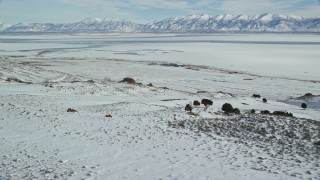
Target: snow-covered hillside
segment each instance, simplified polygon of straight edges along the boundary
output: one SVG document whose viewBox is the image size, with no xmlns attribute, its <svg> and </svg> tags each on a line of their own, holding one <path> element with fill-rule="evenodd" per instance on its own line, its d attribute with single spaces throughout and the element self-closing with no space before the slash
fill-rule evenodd
<svg viewBox="0 0 320 180">
<path fill-rule="evenodd" d="M 3 23 L 0 23 L 0 32 L 4 30 L 5 29 L 9 28 L 11 25 Z"/>
<path fill-rule="evenodd" d="M 141 34 L 84 34 L 14 35 L 0 35 L 0 179 L 152 179 L 221 180 L 228 179 L 251 180 L 280 180 L 318 179 L 320 174 L 320 85 L 317 59 L 320 45 L 318 35 L 275 34 L 217 35 L 194 35 L 190 37 L 184 34 L 163 35 Z M 227 68 L 216 67 L 210 63 L 214 60 L 220 62 L 227 61 L 223 57 L 232 52 L 244 64 L 254 70 L 261 66 L 266 69 L 270 60 L 251 56 L 252 51 L 261 55 L 273 57 L 285 75 L 277 75 L 274 65 L 266 74 L 241 71 L 236 64 Z M 187 112 L 184 106 L 205 98 L 212 100 L 213 104 L 206 107 L 202 104 Z M 199 41 L 205 39 L 230 41 L 219 50 L 217 46 L 206 48 L 208 43 Z M 231 103 L 234 108 L 239 108 L 240 114 L 224 113 L 221 108 L 224 103 Z M 290 50 L 288 54 L 279 54 L 273 49 Z M 282 115 L 274 111 L 288 111 L 294 116 Z M 294 62 L 300 60 L 311 65 L 306 67 Z M 295 66 L 303 70 L 303 76 L 294 70 Z M 124 77 L 133 78 L 135 82 L 131 81 L 123 82 Z M 251 52 L 239 54 L 234 50 L 240 48 L 241 52 Z M 300 103 L 307 103 L 307 108 L 302 108 Z M 216 48 L 222 55 L 211 51 Z M 198 56 L 188 54 L 189 49 Z M 199 56 L 206 53 L 209 59 Z M 240 45 L 233 49 L 233 42 Z M 148 56 L 148 61 L 139 57 Z M 256 93 L 263 97 L 252 97 Z M 194 61 L 184 61 L 188 57 Z M 255 59 L 249 63 L 245 59 Z M 181 39 L 190 39 L 181 43 Z M 311 77 L 310 71 L 316 71 Z"/>
<path fill-rule="evenodd" d="M 271 14 L 265 14 L 252 16 L 246 15 L 226 15 L 210 16 L 206 14 L 201 15 L 194 15 L 185 17 L 181 17 L 168 19 L 161 21 L 155 22 L 151 25 L 150 29 L 153 31 L 178 32 L 202 32 L 229 31 L 254 32 L 320 32 L 320 18 L 309 19 L 301 17 L 293 16 L 287 16 Z"/>
<path fill-rule="evenodd" d="M 4 25 L 0 25 L 0 32 L 77 32 L 161 32 L 159 33 L 168 32 L 191 32 L 195 33 L 200 32 L 320 32 L 320 18 L 306 18 L 295 16 L 288 16 L 272 14 L 252 15 L 224 15 L 210 16 L 206 14 L 194 15 L 183 17 L 176 17 L 154 22 L 149 24 L 139 24 L 124 20 L 88 18 L 76 23 L 59 24 L 45 23 L 20 23 L 12 26 Z"/>
<path fill-rule="evenodd" d="M 21 23 L 10 26 L 6 26 L 8 27 L 2 29 L 3 32 L 131 32 L 135 31 L 140 28 L 140 25 L 125 20 L 107 19 L 88 18 L 81 21 L 74 23 L 61 24 L 45 23 Z"/>
</svg>

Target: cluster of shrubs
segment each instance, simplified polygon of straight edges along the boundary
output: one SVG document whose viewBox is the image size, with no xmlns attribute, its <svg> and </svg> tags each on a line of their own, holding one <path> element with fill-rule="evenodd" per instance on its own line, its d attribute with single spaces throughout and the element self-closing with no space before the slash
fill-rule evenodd
<svg viewBox="0 0 320 180">
<path fill-rule="evenodd" d="M 293 114 L 289 112 L 283 111 L 274 111 L 272 114 L 270 111 L 266 110 L 263 110 L 259 112 L 262 114 L 271 115 L 282 116 L 289 117 L 293 117 Z M 253 109 L 252 108 L 251 113 L 255 113 L 255 110 Z"/>
<path fill-rule="evenodd" d="M 134 79 L 129 77 L 126 77 L 122 80 L 118 82 L 123 83 L 132 84 L 136 85 L 141 86 L 144 84 L 135 81 Z M 153 85 L 154 84 L 150 83 L 146 85 L 149 87 L 153 87 Z"/>
<path fill-rule="evenodd" d="M 208 99 L 202 99 L 200 104 L 199 100 L 198 102 L 196 99 L 193 103 L 193 105 L 189 104 L 188 103 L 185 107 L 185 110 L 190 112 L 191 113 L 194 105 L 194 107 L 196 107 L 201 105 L 202 103 L 205 107 L 205 111 L 209 106 L 213 105 L 213 101 Z M 237 108 L 233 108 L 233 106 L 229 103 L 225 103 L 224 105 L 223 103 L 222 109 L 221 107 L 222 111 L 223 111 L 227 114 L 232 113 L 236 114 L 240 114 L 240 110 Z"/>
<path fill-rule="evenodd" d="M 205 107 L 205 111 L 209 106 L 213 105 L 213 101 L 208 99 L 203 99 L 202 98 L 201 103 L 197 100 L 196 99 L 193 103 L 193 105 L 189 104 L 186 105 L 185 108 L 186 111 L 192 112 L 193 107 L 197 107 L 201 105 L 202 103 Z"/>
<path fill-rule="evenodd" d="M 251 97 L 257 98 L 261 98 L 261 95 L 257 94 L 253 94 L 253 96 Z M 267 99 L 265 98 L 264 98 L 261 100 L 265 103 L 267 103 Z"/>
<path fill-rule="evenodd" d="M 240 110 L 237 108 L 233 108 L 233 106 L 229 103 L 225 103 L 224 105 L 223 103 L 222 110 L 223 111 L 227 114 L 232 113 L 236 114 L 240 114 Z"/>
<path fill-rule="evenodd" d="M 312 97 L 313 95 L 311 93 L 307 93 L 302 97 Z M 306 109 L 307 108 L 307 104 L 306 103 L 302 103 L 301 106 L 301 108 Z M 253 94 L 252 97 L 257 98 L 261 98 L 261 95 L 257 94 Z M 265 103 L 267 103 L 267 99 L 265 98 L 264 98 L 261 100 Z"/>
</svg>

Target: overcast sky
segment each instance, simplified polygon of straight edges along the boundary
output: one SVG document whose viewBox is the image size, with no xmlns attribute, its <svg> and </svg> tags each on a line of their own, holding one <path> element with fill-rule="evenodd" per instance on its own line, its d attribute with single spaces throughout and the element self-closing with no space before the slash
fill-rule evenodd
<svg viewBox="0 0 320 180">
<path fill-rule="evenodd" d="M 124 0 L 120 1 L 114 0 L 0 0 L 0 22 L 5 23 L 34 22 L 52 22 L 57 23 L 74 22 L 89 17 L 126 19 L 131 21 L 144 23 L 176 16 L 183 16 L 193 14 L 207 14 L 211 15 L 224 14 L 256 14 L 271 13 L 289 15 L 296 15 L 308 17 L 320 17 L 320 0 Z"/>
</svg>

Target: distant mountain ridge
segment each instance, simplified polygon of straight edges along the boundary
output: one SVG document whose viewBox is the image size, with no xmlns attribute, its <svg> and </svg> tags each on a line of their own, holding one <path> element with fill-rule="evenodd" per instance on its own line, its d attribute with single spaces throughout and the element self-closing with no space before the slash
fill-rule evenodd
<svg viewBox="0 0 320 180">
<path fill-rule="evenodd" d="M 320 18 L 306 18 L 298 16 L 288 16 L 273 14 L 251 15 L 222 15 L 212 16 L 205 14 L 200 15 L 193 15 L 166 19 L 147 24 L 140 24 L 124 20 L 110 19 L 87 18 L 75 23 L 62 23 L 58 24 L 50 23 L 21 23 L 13 25 L 4 24 L 0 24 L 0 32 L 72 32 L 76 33 L 79 32 L 147 32 L 168 33 L 172 32 L 179 33 L 199 33 L 222 32 L 320 32 Z"/>
</svg>

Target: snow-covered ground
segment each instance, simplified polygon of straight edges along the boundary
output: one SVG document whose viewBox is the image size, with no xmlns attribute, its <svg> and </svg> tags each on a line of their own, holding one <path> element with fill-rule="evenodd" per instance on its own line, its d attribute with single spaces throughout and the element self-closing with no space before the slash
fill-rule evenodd
<svg viewBox="0 0 320 180">
<path fill-rule="evenodd" d="M 320 37 L 316 35 L 287 35 L 283 34 L 255 35 L 205 35 L 113 34 L 109 35 L 93 34 L 81 34 L 77 35 L 0 35 L 0 179 L 196 179 L 316 179 L 320 174 L 320 148 L 317 144 L 320 139 L 320 65 Z M 184 110 L 185 104 L 205 98 L 213 100 L 213 105 L 205 109 L 203 105 L 194 108 L 192 115 Z M 241 115 L 225 114 L 220 110 L 223 103 L 230 103 L 241 110 Z M 294 117 L 286 117 L 260 114 L 261 110 L 292 112 Z M 136 85 L 118 82 L 125 77 L 130 77 L 136 80 Z M 253 98 L 252 94 L 259 94 L 268 101 L 264 104 L 261 98 Z M 299 106 L 304 102 L 309 106 L 306 110 Z M 78 112 L 67 112 L 68 107 Z M 250 114 L 251 109 L 255 109 L 257 114 Z"/>
</svg>

